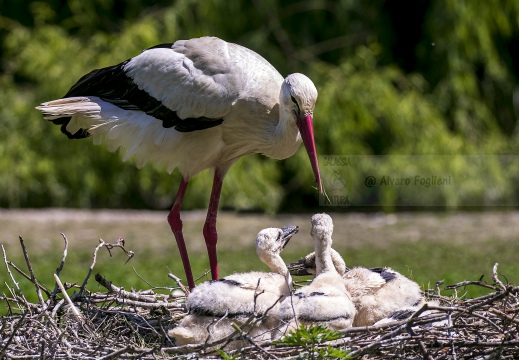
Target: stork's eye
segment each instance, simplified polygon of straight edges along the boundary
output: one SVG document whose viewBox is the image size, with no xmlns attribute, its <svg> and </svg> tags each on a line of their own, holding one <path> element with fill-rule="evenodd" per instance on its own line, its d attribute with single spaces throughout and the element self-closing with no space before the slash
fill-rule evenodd
<svg viewBox="0 0 519 360">
<path fill-rule="evenodd" d="M 295 96 L 291 96 L 291 99 L 294 104 L 295 104 L 297 111 L 297 112 L 301 112 L 300 111 L 299 105 L 297 101 L 294 97 Z"/>
</svg>

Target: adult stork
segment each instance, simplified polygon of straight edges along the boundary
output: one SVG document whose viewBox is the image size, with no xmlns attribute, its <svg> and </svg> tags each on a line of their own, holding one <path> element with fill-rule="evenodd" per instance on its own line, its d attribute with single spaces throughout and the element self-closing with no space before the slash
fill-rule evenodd
<svg viewBox="0 0 519 360">
<path fill-rule="evenodd" d="M 216 218 L 223 179 L 231 165 L 244 155 L 259 153 L 275 159 L 284 159 L 294 155 L 302 140 L 307 151 L 320 193 L 322 189 L 313 133 L 313 112 L 318 92 L 309 77 L 298 73 L 289 75 L 284 79 L 272 65 L 252 50 L 214 37 L 202 37 L 155 46 L 117 65 L 95 70 L 82 77 L 67 93 L 64 98 L 44 103 L 36 108 L 43 112 L 45 119 L 61 126 L 61 131 L 71 139 L 92 137 L 95 144 L 105 143 L 110 151 L 120 149 L 125 153 L 124 160 L 134 157 L 138 168 L 149 162 L 164 167 L 171 173 L 177 167 L 183 176 L 176 197 L 167 219 L 177 242 L 189 287 L 195 286 L 183 235 L 180 214 L 181 205 L 190 178 L 206 169 L 214 168 L 214 180 L 203 232 L 208 252 L 212 279 L 218 279 Z"/>
</svg>

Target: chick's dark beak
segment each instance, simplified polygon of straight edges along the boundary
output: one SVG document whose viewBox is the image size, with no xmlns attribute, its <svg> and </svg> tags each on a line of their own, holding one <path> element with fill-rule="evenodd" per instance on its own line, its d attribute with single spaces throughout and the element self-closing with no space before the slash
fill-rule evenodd
<svg viewBox="0 0 519 360">
<path fill-rule="evenodd" d="M 308 271 L 309 269 L 309 263 L 308 265 L 305 258 L 304 258 L 287 265 L 287 266 L 291 275 L 294 276 L 300 276 L 311 275 L 313 274 Z M 314 269 L 315 271 L 315 267 L 314 265 Z"/>
<path fill-rule="evenodd" d="M 288 226 L 281 229 L 282 231 L 282 236 L 278 240 L 283 242 L 283 249 L 287 245 L 289 241 L 292 237 L 294 235 L 298 232 L 299 228 L 298 226 Z"/>
</svg>

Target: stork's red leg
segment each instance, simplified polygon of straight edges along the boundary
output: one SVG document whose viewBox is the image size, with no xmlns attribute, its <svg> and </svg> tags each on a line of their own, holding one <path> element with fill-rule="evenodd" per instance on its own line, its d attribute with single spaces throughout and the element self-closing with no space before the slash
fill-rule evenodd
<svg viewBox="0 0 519 360">
<path fill-rule="evenodd" d="M 212 190 L 206 220 L 203 231 L 204 236 L 209 257 L 212 279 L 216 281 L 219 277 L 216 248 L 217 242 L 217 233 L 216 226 L 217 214 L 219 202 L 223 181 L 226 171 L 217 168 L 215 171 Z"/>
<path fill-rule="evenodd" d="M 182 222 L 180 216 L 180 210 L 183 199 L 188 183 L 184 178 L 182 178 L 173 206 L 171 210 L 168 215 L 168 223 L 169 223 L 176 240 L 183 264 L 189 288 L 192 289 L 195 287 L 191 268 L 183 235 L 182 230 Z"/>
</svg>

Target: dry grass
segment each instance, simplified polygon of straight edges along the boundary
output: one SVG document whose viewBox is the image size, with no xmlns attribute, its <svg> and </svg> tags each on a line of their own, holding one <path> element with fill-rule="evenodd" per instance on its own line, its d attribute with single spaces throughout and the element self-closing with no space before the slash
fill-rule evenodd
<svg viewBox="0 0 519 360">
<path fill-rule="evenodd" d="M 335 223 L 334 244 L 338 249 L 346 246 L 353 248 L 365 246 L 388 247 L 395 243 L 406 242 L 413 243 L 421 241 L 432 242 L 448 239 L 458 244 L 477 246 L 490 239 L 494 241 L 516 241 L 519 233 L 519 212 L 479 212 L 477 213 L 431 213 L 373 214 L 351 213 L 347 214 L 331 213 Z M 28 239 L 38 239 L 38 245 L 42 250 L 50 249 L 61 241 L 58 235 L 61 231 L 74 241 L 80 251 L 82 246 L 89 250 L 91 246 L 91 240 L 96 238 L 113 239 L 120 237 L 131 240 L 138 251 L 140 246 L 147 247 L 161 247 L 174 242 L 166 219 L 167 211 L 126 211 L 100 210 L 96 211 L 64 209 L 43 209 L 39 210 L 0 210 L 0 244 L 17 244 L 19 234 Z M 238 246 L 249 247 L 253 242 L 258 231 L 266 227 L 275 227 L 295 224 L 300 226 L 302 235 L 310 234 L 310 214 L 284 214 L 273 216 L 220 212 L 218 220 L 219 244 L 222 251 Z M 188 239 L 191 250 L 198 251 L 205 249 L 201 231 L 205 217 L 205 211 L 183 212 L 184 231 Z M 295 247 L 303 246 L 307 247 L 310 242 L 304 235 L 294 239 Z"/>
</svg>

